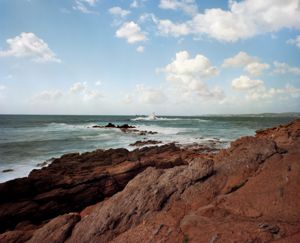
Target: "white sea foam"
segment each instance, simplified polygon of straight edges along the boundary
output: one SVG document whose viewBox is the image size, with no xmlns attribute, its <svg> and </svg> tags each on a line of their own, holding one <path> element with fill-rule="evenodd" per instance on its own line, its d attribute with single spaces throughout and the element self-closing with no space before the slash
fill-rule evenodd
<svg viewBox="0 0 300 243">
<path fill-rule="evenodd" d="M 53 122 L 48 124 L 46 129 L 53 129 L 57 130 L 64 129 L 73 130 L 82 129 L 86 129 L 95 125 L 99 125 L 95 123 L 84 123 L 76 124 L 60 123 Z"/>
<path fill-rule="evenodd" d="M 0 168 L 0 183 L 17 178 L 28 176 L 29 173 L 34 169 L 38 169 L 38 167 L 34 165 L 28 164 L 16 164 L 10 165 L 6 164 L 8 165 L 1 165 Z M 13 171 L 6 172 L 2 172 L 3 170 L 7 170 L 8 169 L 12 169 Z"/>
<path fill-rule="evenodd" d="M 156 117 L 154 120 L 152 117 L 148 117 L 144 116 L 146 117 L 140 117 L 132 118 L 131 121 L 195 121 L 204 122 L 208 122 L 208 120 L 206 120 L 198 118 L 178 118 L 162 117 Z"/>
</svg>

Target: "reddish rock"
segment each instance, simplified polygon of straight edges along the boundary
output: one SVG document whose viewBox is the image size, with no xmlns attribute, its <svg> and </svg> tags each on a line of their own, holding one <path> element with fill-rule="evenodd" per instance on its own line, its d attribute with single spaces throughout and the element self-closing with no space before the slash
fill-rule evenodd
<svg viewBox="0 0 300 243">
<path fill-rule="evenodd" d="M 149 166 L 153 166 L 159 168 L 168 168 L 187 163 L 181 157 L 187 158 L 186 154 L 194 155 L 181 150 L 172 144 L 158 147 L 138 149 L 131 152 L 125 149 L 120 149 L 98 150 L 91 152 L 81 154 L 75 153 L 71 154 L 67 154 L 58 159 L 56 159 L 47 167 L 37 170 L 33 170 L 27 178 L 23 178 L 10 181 L 0 184 L 0 195 L 6 195 L 0 198 L 0 232 L 14 228 L 19 223 L 23 221 L 30 221 L 35 224 L 39 224 L 43 221 L 68 212 L 79 211 L 88 206 L 97 203 L 123 189 L 126 184 L 135 176 Z"/>
<path fill-rule="evenodd" d="M 7 243 L 14 243 L 25 242 L 31 238 L 33 233 L 33 230 L 28 231 L 26 230 L 15 230 L 13 231 L 8 231 L 2 234 L 0 234 L 0 242 Z"/>
<path fill-rule="evenodd" d="M 256 137 L 246 137 L 233 142 L 230 148 L 222 151 L 213 157 L 215 164 L 214 168 L 215 173 L 204 181 L 192 184 L 181 193 L 176 200 L 168 202 L 160 211 L 154 212 L 143 222 L 122 233 L 117 233 L 112 242 L 139 242 L 140 238 L 153 242 L 160 241 L 169 242 L 181 242 L 188 239 L 188 242 L 268 242 L 272 241 L 285 242 L 300 242 L 300 166 L 299 162 L 300 154 L 300 119 L 290 124 L 277 128 L 259 132 Z"/>
<path fill-rule="evenodd" d="M 55 161 L 48 167 L 31 173 L 30 178 L 15 180 L 0 185 L 0 192 L 8 197 L 1 197 L 0 214 L 1 226 L 6 229 L 19 223 L 14 231 L 8 231 L 0 236 L 0 241 L 16 242 L 25 241 L 33 235 L 30 242 L 40 242 L 45 239 L 50 242 L 83 242 L 190 242 L 300 242 L 300 118 L 290 124 L 258 132 L 255 137 L 244 137 L 232 143 L 231 147 L 216 154 L 200 154 L 191 149 L 180 149 L 173 144 L 139 149 L 129 152 L 124 149 L 104 151 L 100 150 L 83 154 L 68 154 Z M 68 219 L 66 215 L 58 216 L 46 224 L 40 220 L 54 217 L 76 207 L 73 203 L 80 206 L 81 220 Z M 27 226 L 35 219 L 41 221 L 38 229 Z M 83 210 L 84 205 L 92 205 Z M 56 214 L 50 210 L 58 210 Z"/>
<path fill-rule="evenodd" d="M 213 172 L 213 161 L 201 161 L 197 159 L 191 162 L 188 166 L 180 166 L 169 169 L 161 169 L 149 168 L 129 182 L 125 189 L 95 208 L 92 213 L 80 221 L 75 227 L 71 236 L 67 242 L 106 242 L 114 238 L 116 234 L 119 234 L 140 223 L 153 213 L 162 209 L 168 201 L 178 196 L 188 187 L 200 180 L 210 176 Z"/>
<path fill-rule="evenodd" d="M 29 241 L 26 242 L 30 243 L 46 242 L 57 243 L 63 243 L 70 235 L 74 226 L 80 219 L 80 218 L 79 214 L 73 213 L 69 213 L 71 214 L 66 214 L 55 218 L 53 219 L 42 227 L 35 231 L 32 237 Z"/>
</svg>

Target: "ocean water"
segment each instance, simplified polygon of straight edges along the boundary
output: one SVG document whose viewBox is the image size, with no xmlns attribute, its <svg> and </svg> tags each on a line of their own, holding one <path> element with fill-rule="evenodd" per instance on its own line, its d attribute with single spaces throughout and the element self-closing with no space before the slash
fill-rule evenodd
<svg viewBox="0 0 300 243">
<path fill-rule="evenodd" d="M 26 115 L 0 115 L 0 183 L 14 178 L 26 176 L 32 169 L 37 168 L 37 164 L 50 159 L 54 157 L 58 157 L 66 153 L 91 151 L 97 149 L 102 149 L 123 147 L 129 149 L 135 149 L 128 145 L 138 140 L 150 139 L 161 141 L 163 143 L 176 142 L 180 144 L 190 144 L 194 143 L 205 144 L 212 140 L 219 140 L 219 146 L 225 147 L 229 145 L 230 141 L 246 135 L 254 135 L 256 130 L 274 126 L 292 121 L 296 117 L 282 116 L 209 116 L 187 117 L 159 117 L 155 120 L 150 120 L 146 117 L 124 116 L 80 116 Z M 109 121 L 117 125 L 127 124 L 136 126 L 140 130 L 144 130 L 157 132 L 157 134 L 141 136 L 141 135 L 129 133 L 124 133 L 118 129 L 102 129 L 92 128 L 93 125 L 106 125 Z M 1 172 L 8 169 L 13 169 L 9 172 Z"/>
</svg>

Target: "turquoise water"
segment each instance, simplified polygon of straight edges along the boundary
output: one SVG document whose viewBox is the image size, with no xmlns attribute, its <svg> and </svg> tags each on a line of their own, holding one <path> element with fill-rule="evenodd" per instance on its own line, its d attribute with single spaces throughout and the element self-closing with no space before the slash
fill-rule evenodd
<svg viewBox="0 0 300 243">
<path fill-rule="evenodd" d="M 132 116 L 79 116 L 13 115 L 0 115 L 0 182 L 18 177 L 25 176 L 39 163 L 54 157 L 58 157 L 65 153 L 91 151 L 90 150 L 122 147 L 134 149 L 128 145 L 138 140 L 147 139 L 159 140 L 164 143 L 175 142 L 182 144 L 187 144 L 196 143 L 205 144 L 208 140 L 217 139 L 221 141 L 220 146 L 227 147 L 230 141 L 234 140 L 242 136 L 255 134 L 255 130 L 270 127 L 289 122 L 296 118 L 292 117 L 275 117 L 217 116 L 181 117 L 160 117 L 156 120 L 148 120 L 144 117 L 139 118 Z M 154 131 L 158 134 L 142 136 L 135 134 L 127 133 L 123 133 L 118 129 L 100 129 L 90 128 L 94 125 L 105 125 L 109 122 L 120 125 L 125 123 L 136 126 L 140 130 Z M 1 173 L 5 169 L 13 169 L 12 172 Z"/>
</svg>

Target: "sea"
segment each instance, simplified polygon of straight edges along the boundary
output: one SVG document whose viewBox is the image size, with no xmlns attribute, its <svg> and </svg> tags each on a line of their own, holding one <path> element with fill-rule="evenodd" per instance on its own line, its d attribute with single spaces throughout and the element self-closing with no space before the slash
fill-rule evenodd
<svg viewBox="0 0 300 243">
<path fill-rule="evenodd" d="M 205 145 L 212 141 L 218 141 L 219 146 L 225 148 L 229 146 L 230 142 L 242 136 L 250 135 L 254 135 L 256 130 L 275 126 L 289 122 L 295 119 L 295 116 L 282 115 L 278 116 L 270 115 L 213 115 L 184 117 L 180 116 L 158 116 L 154 121 L 151 117 L 143 116 L 82 116 L 60 115 L 0 115 L 0 183 L 15 178 L 27 176 L 31 170 L 39 168 L 38 164 L 61 156 L 67 153 L 92 151 L 98 149 L 119 148 L 136 149 L 131 144 L 139 140 L 154 140 L 161 141 L 162 144 L 174 142 L 180 145 L 200 144 Z M 124 133 L 120 129 L 102 128 L 94 128 L 91 126 L 98 125 L 103 126 L 110 122 L 117 125 L 128 124 L 134 126 L 139 130 L 158 132 L 155 134 L 140 135 L 135 133 Z"/>
</svg>

